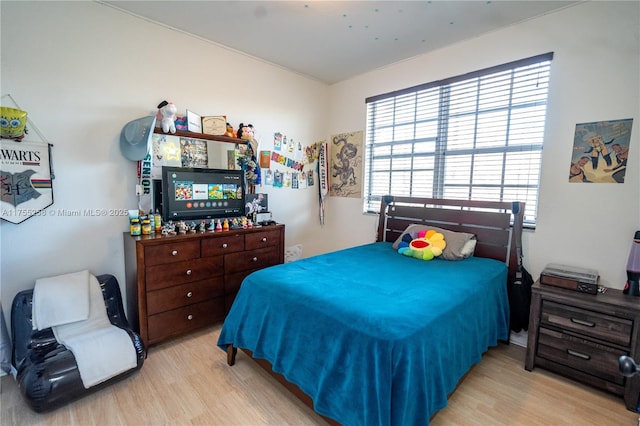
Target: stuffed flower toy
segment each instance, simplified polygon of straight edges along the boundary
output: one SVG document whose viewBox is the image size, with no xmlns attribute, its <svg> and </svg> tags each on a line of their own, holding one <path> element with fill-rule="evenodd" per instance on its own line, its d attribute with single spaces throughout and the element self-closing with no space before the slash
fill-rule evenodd
<svg viewBox="0 0 640 426">
<path fill-rule="evenodd" d="M 411 257 L 423 260 L 430 260 L 441 255 L 446 245 L 443 234 L 431 229 L 419 231 L 416 238 L 411 239 L 411 237 L 407 235 L 409 237 L 400 242 L 398 246 L 398 253 Z"/>
</svg>

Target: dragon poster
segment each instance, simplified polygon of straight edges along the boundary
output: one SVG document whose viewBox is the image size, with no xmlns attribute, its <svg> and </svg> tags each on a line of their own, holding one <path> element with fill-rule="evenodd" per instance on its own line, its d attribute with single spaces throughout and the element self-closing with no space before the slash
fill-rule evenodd
<svg viewBox="0 0 640 426">
<path fill-rule="evenodd" d="M 329 183 L 330 181 L 329 195 L 332 196 L 356 198 L 362 198 L 363 164 L 363 131 L 338 134 L 331 137 L 329 145 L 330 156 L 329 173 Z"/>
</svg>

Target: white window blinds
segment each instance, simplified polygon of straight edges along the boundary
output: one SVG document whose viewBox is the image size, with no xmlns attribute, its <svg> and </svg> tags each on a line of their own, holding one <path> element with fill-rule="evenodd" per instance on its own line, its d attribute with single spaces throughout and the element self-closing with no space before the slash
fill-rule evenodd
<svg viewBox="0 0 640 426">
<path fill-rule="evenodd" d="M 553 52 L 479 71 L 366 99 L 367 111 L 364 211 L 377 212 L 383 195 L 498 201 L 522 201 L 526 203 L 525 223 L 535 225 L 550 67 Z"/>
</svg>

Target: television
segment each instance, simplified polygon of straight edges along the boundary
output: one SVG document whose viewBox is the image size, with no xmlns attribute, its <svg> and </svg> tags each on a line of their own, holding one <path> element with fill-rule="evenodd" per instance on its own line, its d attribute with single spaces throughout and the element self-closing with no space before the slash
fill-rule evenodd
<svg viewBox="0 0 640 426">
<path fill-rule="evenodd" d="M 162 195 L 162 215 L 164 221 L 196 220 L 243 216 L 245 212 L 246 184 L 244 170 L 235 170 L 196 168 L 190 168 L 163 166 L 161 183 Z"/>
</svg>

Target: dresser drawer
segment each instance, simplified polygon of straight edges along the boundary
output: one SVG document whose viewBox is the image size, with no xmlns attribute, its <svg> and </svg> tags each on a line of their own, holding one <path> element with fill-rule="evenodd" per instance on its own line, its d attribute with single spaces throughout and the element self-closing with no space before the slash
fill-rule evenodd
<svg viewBox="0 0 640 426">
<path fill-rule="evenodd" d="M 539 333 L 537 351 L 537 356 L 595 376 L 610 382 L 622 385 L 624 384 L 624 376 L 618 371 L 618 358 L 622 355 L 628 355 L 624 351 L 596 343 L 567 334 L 541 327 Z"/>
<path fill-rule="evenodd" d="M 165 312 L 155 315 L 148 316 L 148 336 L 150 343 L 154 343 L 175 335 L 179 335 L 205 326 L 212 325 L 217 322 L 223 320 L 225 315 L 225 308 L 224 297 L 219 297 L 214 299 Z"/>
<path fill-rule="evenodd" d="M 277 264 L 280 258 L 278 247 L 272 247 L 263 249 L 229 254 L 224 256 L 225 268 L 225 272 L 228 274 L 232 274 L 237 272 L 260 269 Z"/>
<path fill-rule="evenodd" d="M 251 250 L 264 247 L 276 246 L 280 244 L 280 231 L 276 230 L 266 231 L 255 233 L 249 233 L 245 235 L 245 246 L 246 250 Z"/>
<path fill-rule="evenodd" d="M 234 252 L 243 251 L 245 247 L 245 242 L 244 235 L 235 234 L 227 236 L 203 239 L 201 243 L 201 249 L 202 257 L 205 257 L 217 255 L 221 255 Z"/>
<path fill-rule="evenodd" d="M 248 275 L 255 270 L 249 269 L 244 271 L 239 272 L 225 275 L 225 293 L 230 294 L 236 294 L 240 288 L 242 282 L 247 275 Z"/>
<path fill-rule="evenodd" d="M 146 285 L 147 291 L 155 290 L 189 282 L 194 282 L 222 275 L 223 273 L 223 256 L 217 256 L 172 263 L 163 265 L 159 265 L 146 268 Z"/>
<path fill-rule="evenodd" d="M 149 266 L 181 261 L 198 258 L 200 257 L 200 241 L 184 241 L 182 242 L 171 242 L 159 245 L 154 245 L 145 247 L 145 265 Z"/>
<path fill-rule="evenodd" d="M 221 275 L 214 278 L 165 288 L 147 293 L 147 310 L 149 315 L 152 315 L 184 306 L 204 301 L 224 294 L 224 279 Z"/>
<path fill-rule="evenodd" d="M 633 322 L 627 319 L 604 314 L 588 310 L 565 305 L 543 299 L 541 313 L 541 325 L 551 325 L 609 342 L 626 346 L 630 344 Z"/>
</svg>

